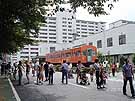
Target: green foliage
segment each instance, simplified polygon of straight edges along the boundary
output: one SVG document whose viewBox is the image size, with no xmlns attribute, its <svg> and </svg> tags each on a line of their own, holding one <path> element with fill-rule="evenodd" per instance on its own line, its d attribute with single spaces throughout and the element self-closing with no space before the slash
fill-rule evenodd
<svg viewBox="0 0 135 101">
<path fill-rule="evenodd" d="M 13 53 L 18 51 L 19 49 L 24 47 L 24 45 L 31 44 L 32 44 L 33 40 L 31 39 L 30 38 L 30 34 L 38 34 L 39 24 L 39 23 L 44 21 L 44 17 L 42 15 L 46 14 L 44 13 L 46 12 L 42 12 L 41 13 L 41 9 L 43 11 L 43 6 L 45 5 L 45 0 L 9 0 L 0 0 L 0 43 L 3 43 L 1 44 L 0 45 L 0 53 Z M 44 10 L 45 11 L 45 8 Z"/>
<path fill-rule="evenodd" d="M 120 66 L 121 68 L 124 64 L 125 57 L 123 56 L 121 56 L 120 59 Z"/>
<path fill-rule="evenodd" d="M 55 65 L 55 71 L 61 72 L 60 71 L 60 69 L 61 65 Z"/>
<path fill-rule="evenodd" d="M 76 11 L 76 8 L 81 6 L 87 9 L 90 14 L 95 14 L 93 15 L 97 16 L 101 14 L 107 14 L 104 10 L 105 3 L 113 0 L 68 0 L 70 1 L 61 0 L 18 0 L 0 0 L 0 44 L 0 53 L 14 53 L 18 51 L 20 49 L 24 47 L 24 45 L 32 44 L 33 42 L 32 38 L 31 40 L 30 37 L 31 35 L 38 36 L 39 24 L 41 24 L 41 22 L 45 22 L 45 17 L 44 17 L 50 9 L 49 8 L 50 6 L 54 8 L 52 10 L 52 14 L 53 14 L 59 10 L 64 12 L 64 8 L 62 8 L 61 9 L 60 4 L 65 4 L 70 3 L 73 10 Z M 108 6 L 111 9 L 113 7 L 112 3 L 109 3 Z M 118 0 L 114 0 L 112 1 L 116 2 Z"/>
<path fill-rule="evenodd" d="M 103 63 L 105 60 L 105 58 L 101 52 L 98 52 L 97 56 L 99 60 L 100 63 Z"/>
<path fill-rule="evenodd" d="M 74 8 L 75 12 L 77 7 L 82 7 L 88 10 L 89 14 L 94 14 L 96 16 L 102 15 L 101 14 L 105 15 L 109 14 L 104 10 L 104 7 L 107 5 L 105 5 L 106 3 L 109 8 L 110 9 L 114 8 L 113 7 L 112 1 L 115 2 L 119 0 L 69 0 L 70 3 L 73 10 Z"/>
<path fill-rule="evenodd" d="M 132 60 L 135 66 L 135 54 L 134 52 Z"/>
</svg>

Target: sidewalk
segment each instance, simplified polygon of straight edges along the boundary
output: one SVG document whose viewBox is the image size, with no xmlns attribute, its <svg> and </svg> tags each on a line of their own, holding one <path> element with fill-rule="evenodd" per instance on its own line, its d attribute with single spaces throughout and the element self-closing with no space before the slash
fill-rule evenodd
<svg viewBox="0 0 135 101">
<path fill-rule="evenodd" d="M 8 79 L 2 76 L 0 76 L 0 101 L 16 101 L 16 98 L 15 98 L 10 84 L 9 83 Z"/>
</svg>

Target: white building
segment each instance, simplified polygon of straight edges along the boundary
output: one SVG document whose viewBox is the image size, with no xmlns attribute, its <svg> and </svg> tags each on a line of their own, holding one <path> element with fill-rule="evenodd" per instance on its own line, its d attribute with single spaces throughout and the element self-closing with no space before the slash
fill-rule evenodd
<svg viewBox="0 0 135 101">
<path fill-rule="evenodd" d="M 135 22 L 122 20 L 119 20 L 114 23 L 110 24 L 110 29 L 99 33 L 97 34 L 91 35 L 86 38 L 81 39 L 74 41 L 74 43 L 72 47 L 76 47 L 84 44 L 88 44 L 96 46 L 101 53 L 103 53 L 103 55 L 111 55 L 116 62 L 118 61 L 122 54 L 123 55 L 126 57 L 132 58 L 131 57 L 134 52 L 135 54 L 135 38 L 134 40 L 135 34 L 134 35 L 135 31 Z M 127 23 L 122 23 L 125 22 Z"/>
<path fill-rule="evenodd" d="M 58 45 L 62 43 L 72 43 L 74 40 L 86 37 L 90 35 L 91 34 L 97 33 L 103 31 L 105 28 L 105 22 L 98 22 L 90 21 L 78 20 L 77 21 L 76 16 L 71 10 L 67 10 L 62 12 L 61 11 L 57 12 L 55 17 L 45 17 L 46 23 L 42 23 L 39 31 L 39 35 L 37 37 L 31 36 L 31 38 L 36 40 L 40 41 L 40 43 L 33 45 L 28 45 L 21 50 L 18 54 L 20 58 L 20 60 L 25 59 L 29 59 L 30 61 L 32 57 L 39 55 L 42 55 L 38 53 L 40 52 L 39 48 L 39 45 L 44 43 L 49 47 L 49 45 L 52 44 L 58 44 Z M 53 50 L 57 50 L 57 47 L 56 49 L 52 49 L 49 51 L 44 50 L 45 53 L 50 52 Z M 52 47 L 53 46 L 50 46 L 51 49 Z"/>
</svg>

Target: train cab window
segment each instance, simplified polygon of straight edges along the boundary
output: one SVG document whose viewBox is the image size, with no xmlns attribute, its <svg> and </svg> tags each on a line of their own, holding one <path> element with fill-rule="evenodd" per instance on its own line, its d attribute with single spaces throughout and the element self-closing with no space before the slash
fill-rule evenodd
<svg viewBox="0 0 135 101">
<path fill-rule="evenodd" d="M 90 49 L 88 49 L 88 56 L 92 56 L 92 50 Z"/>
<path fill-rule="evenodd" d="M 95 56 L 96 56 L 96 52 L 94 51 L 92 51 L 92 55 Z"/>
<path fill-rule="evenodd" d="M 92 51 L 92 55 L 95 56 L 97 55 L 96 51 Z"/>
<path fill-rule="evenodd" d="M 87 51 L 85 50 L 81 53 L 85 56 L 87 56 Z"/>
</svg>

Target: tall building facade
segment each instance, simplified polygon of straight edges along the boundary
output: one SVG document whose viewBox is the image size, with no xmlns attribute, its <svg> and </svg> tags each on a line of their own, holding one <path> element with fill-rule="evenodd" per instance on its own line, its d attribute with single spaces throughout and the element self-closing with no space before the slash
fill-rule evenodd
<svg viewBox="0 0 135 101">
<path fill-rule="evenodd" d="M 98 33 L 104 30 L 105 30 L 105 22 L 86 21 L 82 20 L 78 20 L 76 19 L 76 15 L 70 10 L 67 10 L 63 11 L 58 11 L 55 16 L 47 17 L 45 17 L 46 23 L 42 23 L 39 31 L 39 35 L 37 37 L 31 36 L 31 38 L 39 41 L 40 42 L 34 45 L 28 45 L 21 50 L 18 54 L 21 60 L 25 59 L 23 60 L 29 59 L 30 61 L 32 57 L 39 55 L 40 49 L 39 50 L 39 45 L 44 43 L 49 44 L 56 44 L 67 43 L 71 43 L 75 40 L 86 37 L 92 34 Z M 50 47 L 50 52 L 52 52 L 56 50 L 55 47 Z"/>
</svg>

